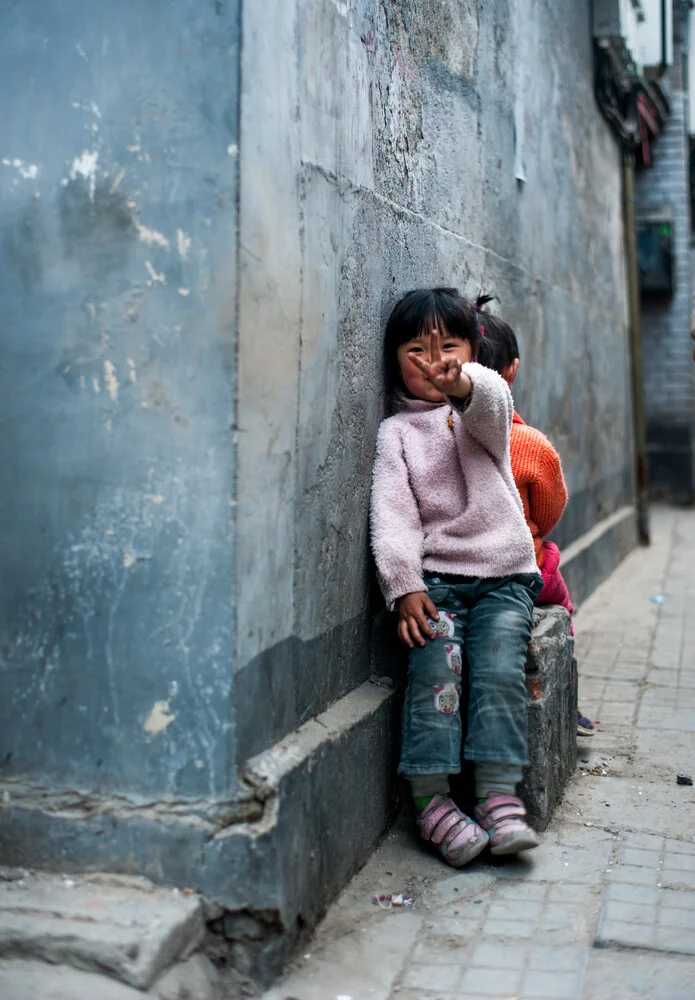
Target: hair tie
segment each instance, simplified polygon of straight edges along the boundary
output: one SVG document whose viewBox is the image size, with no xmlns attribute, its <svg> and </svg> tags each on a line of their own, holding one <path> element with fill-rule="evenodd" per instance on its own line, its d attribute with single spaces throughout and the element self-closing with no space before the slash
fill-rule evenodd
<svg viewBox="0 0 695 1000">
<path fill-rule="evenodd" d="M 484 337 L 484 331 L 485 329 L 483 325 L 481 323 L 480 327 L 480 331 L 481 337 Z"/>
</svg>

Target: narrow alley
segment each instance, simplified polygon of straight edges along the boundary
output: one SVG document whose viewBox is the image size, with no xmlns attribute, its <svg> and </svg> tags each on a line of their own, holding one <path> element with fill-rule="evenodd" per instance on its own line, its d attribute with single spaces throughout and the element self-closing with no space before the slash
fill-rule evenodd
<svg viewBox="0 0 695 1000">
<path fill-rule="evenodd" d="M 657 508 L 652 512 L 652 547 L 635 550 L 581 608 L 575 621 L 581 710 L 601 722 L 594 737 L 578 743 L 578 768 L 540 848 L 517 859 L 491 865 L 488 858 L 454 874 L 423 848 L 405 823 L 389 833 L 373 857 L 346 889 L 289 975 L 265 996 L 265 1000 L 484 1000 L 586 1000 L 610 997 L 616 1000 L 692 1000 L 695 990 L 695 789 L 677 783 L 677 773 L 692 774 L 695 757 L 695 572 L 695 511 Z M 372 895 L 386 892 L 413 893 L 413 907 L 384 910 L 372 903 Z"/>
<path fill-rule="evenodd" d="M 255 0 L 6 1 L 0 4 L 0 77 L 4 99 L 0 177 L 0 1000 L 637 1000 L 695 1000 L 695 362 L 695 0 Z M 597 722 L 593 735 L 577 736 L 577 712 Z"/>
</svg>

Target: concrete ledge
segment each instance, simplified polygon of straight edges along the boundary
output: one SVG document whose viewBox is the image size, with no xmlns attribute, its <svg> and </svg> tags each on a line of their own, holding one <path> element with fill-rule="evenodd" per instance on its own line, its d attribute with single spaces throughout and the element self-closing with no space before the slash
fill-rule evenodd
<svg viewBox="0 0 695 1000">
<path fill-rule="evenodd" d="M 79 816 L 68 810 L 46 811 L 41 795 L 33 798 L 27 788 L 19 801 L 13 801 L 16 786 L 0 786 L 0 853 L 5 863 L 34 868 L 79 872 L 105 870 L 145 875 L 156 882 L 190 887 L 233 913 L 261 914 L 257 923 L 267 930 L 240 945 L 240 962 L 263 983 L 277 972 L 304 928 L 312 927 L 349 877 L 364 862 L 386 825 L 392 808 L 394 699 L 392 689 L 365 683 L 264 753 L 248 761 L 247 776 L 257 787 L 264 804 L 260 820 L 220 828 L 200 818 L 170 813 L 159 817 L 150 810 L 139 816 L 135 809 L 122 816 L 116 807 Z"/>
<path fill-rule="evenodd" d="M 520 793 L 525 802 L 534 826 L 541 831 L 546 828 L 569 780 L 576 767 L 577 668 L 573 653 L 574 642 L 570 635 L 570 620 L 566 609 L 556 606 L 534 609 L 534 628 L 527 661 L 528 720 L 529 765 L 526 769 Z"/>
<path fill-rule="evenodd" d="M 609 576 L 637 544 L 637 520 L 635 507 L 628 504 L 601 521 L 562 551 L 561 570 L 576 608 Z"/>
</svg>

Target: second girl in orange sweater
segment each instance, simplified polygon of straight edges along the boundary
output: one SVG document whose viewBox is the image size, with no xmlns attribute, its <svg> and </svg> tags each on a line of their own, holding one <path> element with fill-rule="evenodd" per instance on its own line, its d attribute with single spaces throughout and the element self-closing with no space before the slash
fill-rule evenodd
<svg viewBox="0 0 695 1000">
<path fill-rule="evenodd" d="M 571 616 L 574 610 L 568 590 L 559 568 L 560 554 L 557 544 L 545 538 L 558 524 L 567 504 L 568 496 L 559 455 L 545 435 L 537 429 L 526 424 L 515 410 L 510 437 L 510 456 L 513 477 L 520 495 L 526 520 L 533 538 L 537 562 L 543 578 L 543 588 L 535 603 L 539 605 L 558 604 L 566 608 Z M 483 306 L 493 299 L 491 295 L 480 295 L 475 303 L 480 314 L 481 332 L 493 348 L 491 365 L 511 386 L 516 378 L 520 362 L 517 338 L 509 324 L 499 317 L 483 311 Z M 579 713 L 578 718 L 578 735 L 591 736 L 594 731 L 593 722 Z M 571 635 L 575 633 L 570 620 Z"/>
</svg>

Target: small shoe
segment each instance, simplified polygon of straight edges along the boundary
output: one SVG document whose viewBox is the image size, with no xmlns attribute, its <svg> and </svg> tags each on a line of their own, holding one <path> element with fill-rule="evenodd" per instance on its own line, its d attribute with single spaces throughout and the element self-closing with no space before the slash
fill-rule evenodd
<svg viewBox="0 0 695 1000">
<path fill-rule="evenodd" d="M 490 850 L 492 855 L 502 855 L 513 854 L 536 847 L 539 843 L 538 836 L 525 820 L 526 810 L 521 800 L 517 796 L 493 793 L 475 808 L 475 817 L 479 824 L 489 835 Z"/>
<path fill-rule="evenodd" d="M 436 795 L 417 818 L 417 825 L 422 838 L 434 844 L 446 862 L 456 868 L 466 865 L 482 851 L 488 843 L 488 836 L 482 828 L 458 808 L 451 798 Z"/>
<path fill-rule="evenodd" d="M 577 721 L 577 736 L 589 737 L 593 736 L 595 731 L 594 723 L 588 718 L 578 712 Z"/>
</svg>

